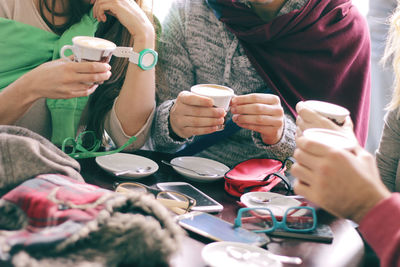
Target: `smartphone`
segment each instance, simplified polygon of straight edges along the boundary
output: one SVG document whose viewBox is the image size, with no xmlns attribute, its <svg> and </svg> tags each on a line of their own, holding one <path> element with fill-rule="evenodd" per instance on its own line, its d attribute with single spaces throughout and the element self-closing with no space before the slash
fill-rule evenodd
<svg viewBox="0 0 400 267">
<path fill-rule="evenodd" d="M 215 241 L 225 241 L 238 242 L 260 246 L 266 244 L 268 240 L 265 234 L 261 234 L 250 231 L 240 227 L 235 228 L 232 224 L 217 217 L 213 215 L 207 213 L 194 211 L 187 214 L 182 215 L 178 217 L 178 223 L 184 228 L 188 230 L 198 234 Z"/>
<path fill-rule="evenodd" d="M 215 200 L 210 197 L 192 185 L 188 183 L 184 182 L 165 182 L 163 183 L 157 183 L 156 185 L 159 189 L 163 190 L 167 190 L 179 192 L 188 195 L 196 200 L 196 204 L 191 210 L 195 211 L 212 212 L 219 212 L 223 210 L 223 206 Z"/>
</svg>

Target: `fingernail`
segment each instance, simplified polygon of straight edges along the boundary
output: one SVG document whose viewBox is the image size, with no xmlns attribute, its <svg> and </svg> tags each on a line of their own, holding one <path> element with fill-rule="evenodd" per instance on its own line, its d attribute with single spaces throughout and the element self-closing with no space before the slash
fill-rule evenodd
<svg viewBox="0 0 400 267">
<path fill-rule="evenodd" d="M 235 113 L 236 112 L 236 108 L 235 107 L 231 107 L 230 111 L 232 112 L 230 113 Z"/>
</svg>

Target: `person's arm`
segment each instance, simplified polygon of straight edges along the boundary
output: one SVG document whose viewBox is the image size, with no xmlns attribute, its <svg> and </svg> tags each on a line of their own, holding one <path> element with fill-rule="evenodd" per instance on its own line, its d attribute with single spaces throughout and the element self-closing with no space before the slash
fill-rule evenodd
<svg viewBox="0 0 400 267">
<path fill-rule="evenodd" d="M 170 111 L 175 102 L 177 95 L 184 90 L 189 90 L 192 85 L 195 84 L 195 73 L 189 53 L 186 46 L 185 35 L 185 6 L 183 0 L 172 4 L 170 11 L 164 21 L 162 29 L 162 34 L 158 43 L 158 49 L 160 57 L 158 65 L 156 69 L 157 73 L 157 88 L 156 97 L 158 106 L 156 111 L 151 137 L 152 142 L 156 150 L 175 151 L 190 139 L 181 138 L 173 132 L 169 123 Z"/>
<path fill-rule="evenodd" d="M 400 189 L 400 188 L 396 188 L 396 175 L 398 167 L 400 156 L 400 121 L 398 113 L 400 109 L 396 109 L 391 111 L 386 114 L 384 127 L 381 139 L 376 155 L 377 162 L 381 178 L 385 185 L 392 191 L 396 191 Z"/>
<path fill-rule="evenodd" d="M 400 247 L 400 194 L 395 193 L 389 198 L 382 201 L 369 211 L 361 221 L 359 227 L 360 232 L 364 238 L 377 254 L 380 260 L 381 267 L 390 266 L 400 266 L 400 253 L 399 255 Z"/>
<path fill-rule="evenodd" d="M 12 15 L 14 12 L 15 5 L 15 1 L 13 0 L 2 0 L 4 1 L 0 1 L 0 17 L 10 19 L 12 19 Z"/>
<path fill-rule="evenodd" d="M 41 98 L 63 99 L 86 96 L 91 94 L 98 87 L 92 83 L 100 83 L 105 81 L 111 76 L 110 65 L 105 63 L 93 62 L 84 62 L 80 63 L 74 62 L 69 62 L 62 59 L 48 62 L 39 66 L 25 74 L 5 88 L 0 93 L 0 124 L 13 124 L 28 110 L 35 101 Z"/>
<path fill-rule="evenodd" d="M 115 109 L 116 115 L 124 131 L 127 135 L 132 136 L 139 132 L 146 123 L 154 108 L 155 96 L 155 70 L 143 70 L 135 64 L 129 63 L 125 79 L 115 104 Z M 138 53 L 145 49 L 155 49 L 155 32 L 152 24 L 143 11 L 134 1 L 124 0 L 126 1 L 104 0 L 92 0 L 91 3 L 94 3 L 93 13 L 96 18 L 101 21 L 106 21 L 105 12 L 111 14 L 119 20 L 133 36 L 134 42 L 133 51 Z"/>
<path fill-rule="evenodd" d="M 296 141 L 297 147 L 294 153 L 294 157 L 297 162 L 291 167 L 291 172 L 297 179 L 295 185 L 295 193 L 303 196 L 312 202 L 336 216 L 350 219 L 358 223 L 371 209 L 381 201 L 389 197 L 391 193 L 389 191 L 381 181 L 374 157 L 362 148 L 357 147 L 351 151 L 334 147 L 328 144 L 321 143 L 321 140 L 312 140 L 304 136 L 300 136 Z"/>
<path fill-rule="evenodd" d="M 265 144 L 262 138 L 260 133 L 252 130 L 252 138 L 256 146 L 261 149 L 265 150 L 269 157 L 284 160 L 290 155 L 292 155 L 294 150 L 296 146 L 295 141 L 296 128 L 296 124 L 294 119 L 291 114 L 285 112 L 284 119 L 283 134 L 279 141 L 276 144 L 270 145 Z"/>
<path fill-rule="evenodd" d="M 115 101 L 113 106 L 106 116 L 105 121 L 105 129 L 107 133 L 111 138 L 114 144 L 118 147 L 122 146 L 132 137 L 125 133 L 121 124 L 116 114 L 115 107 Z M 149 137 L 153 119 L 155 112 L 155 106 L 152 112 L 143 126 L 135 135 L 136 139 L 132 144 L 124 149 L 124 151 L 134 151 L 139 149 L 145 144 Z"/>
</svg>

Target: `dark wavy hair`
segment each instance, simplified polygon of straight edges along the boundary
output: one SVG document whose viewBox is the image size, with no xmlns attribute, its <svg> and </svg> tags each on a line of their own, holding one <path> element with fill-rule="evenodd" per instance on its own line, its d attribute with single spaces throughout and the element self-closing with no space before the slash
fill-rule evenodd
<svg viewBox="0 0 400 267">
<path fill-rule="evenodd" d="M 129 61 L 125 58 L 112 57 L 110 64 L 112 68 L 112 76 L 95 90 L 95 92 L 89 97 L 87 120 L 87 130 L 93 130 L 98 138 L 102 138 L 104 133 L 104 123 L 106 114 L 111 110 L 115 99 L 118 95 L 124 81 Z M 88 13 L 92 6 L 83 0 L 39 0 L 39 9 L 42 17 L 53 31 L 58 34 L 61 34 L 72 25 L 80 21 L 83 15 Z M 118 46 L 123 46 L 132 47 L 134 40 L 129 32 L 117 19 L 112 16 L 107 16 L 107 21 L 100 24 L 95 36 L 112 41 Z M 62 16 L 70 18 L 65 24 L 55 26 L 54 19 L 55 16 Z M 64 13 L 57 13 L 54 9 L 56 1 L 62 1 Z M 48 21 L 44 15 L 44 9 L 48 10 L 52 15 L 51 21 Z M 144 8 L 144 0 L 134 0 L 140 7 Z M 145 11 L 149 18 L 154 23 L 154 18 L 150 11 Z M 159 27 L 159 23 L 155 23 L 157 27 Z M 156 32 L 160 31 L 156 28 Z"/>
</svg>

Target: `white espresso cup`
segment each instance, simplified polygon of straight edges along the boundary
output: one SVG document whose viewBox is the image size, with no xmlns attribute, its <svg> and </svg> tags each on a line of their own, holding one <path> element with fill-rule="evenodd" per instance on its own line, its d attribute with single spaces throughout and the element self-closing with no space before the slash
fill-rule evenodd
<svg viewBox="0 0 400 267">
<path fill-rule="evenodd" d="M 329 146 L 334 148 L 345 149 L 351 151 L 355 149 L 357 145 L 357 141 L 355 139 L 348 136 L 343 133 L 338 131 L 320 128 L 310 128 L 303 131 L 303 136 L 309 139 Z"/>
<path fill-rule="evenodd" d="M 70 60 L 65 54 L 65 50 L 71 50 L 74 56 L 74 61 L 79 62 L 86 61 L 90 61 L 103 62 L 108 63 L 110 60 L 113 53 L 117 46 L 112 42 L 101 38 L 86 36 L 77 36 L 72 38 L 73 45 L 65 45 L 61 48 L 60 53 L 61 57 L 65 59 Z"/>
<path fill-rule="evenodd" d="M 331 120 L 338 125 L 341 126 L 343 125 L 346 119 L 346 117 L 350 115 L 350 114 L 349 110 L 341 106 L 327 102 L 314 100 L 309 100 L 304 102 L 304 105 L 309 108 L 313 110 L 323 116 Z"/>
<path fill-rule="evenodd" d="M 195 94 L 208 97 L 213 99 L 214 103 L 214 106 L 220 108 L 224 108 L 225 112 L 229 110 L 230 102 L 233 96 L 235 95 L 234 92 L 231 88 L 225 86 L 214 84 L 199 84 L 191 87 L 191 92 Z"/>
</svg>

